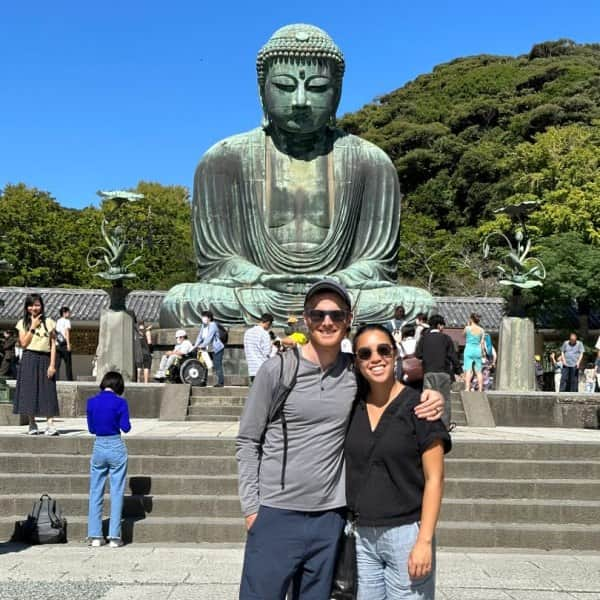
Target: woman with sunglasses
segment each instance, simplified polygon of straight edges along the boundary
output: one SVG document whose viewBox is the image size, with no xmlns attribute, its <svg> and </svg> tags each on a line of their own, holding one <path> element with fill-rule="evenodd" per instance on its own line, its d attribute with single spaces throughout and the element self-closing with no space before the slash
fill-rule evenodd
<svg viewBox="0 0 600 600">
<path fill-rule="evenodd" d="M 397 349 L 392 334 L 381 325 L 365 325 L 358 330 L 354 340 L 358 386 L 357 401 L 352 414 L 345 445 L 347 499 L 350 519 L 357 533 L 358 600 L 433 599 L 435 590 L 435 545 L 434 534 L 440 509 L 443 489 L 443 455 L 451 449 L 450 438 L 441 420 L 429 421 L 416 418 L 413 411 L 419 400 L 419 394 L 396 379 L 393 375 Z"/>
</svg>

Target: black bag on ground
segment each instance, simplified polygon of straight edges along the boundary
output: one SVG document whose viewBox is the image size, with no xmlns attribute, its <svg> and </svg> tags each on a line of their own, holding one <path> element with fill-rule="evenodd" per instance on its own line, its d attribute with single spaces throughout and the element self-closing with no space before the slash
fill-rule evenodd
<svg viewBox="0 0 600 600">
<path fill-rule="evenodd" d="M 65 543 L 67 539 L 66 531 L 67 527 L 67 522 L 63 515 L 62 510 L 57 501 L 53 499 L 47 494 L 43 494 L 34 504 L 31 512 L 23 523 L 21 529 L 23 541 L 32 544 L 42 544 Z"/>
</svg>

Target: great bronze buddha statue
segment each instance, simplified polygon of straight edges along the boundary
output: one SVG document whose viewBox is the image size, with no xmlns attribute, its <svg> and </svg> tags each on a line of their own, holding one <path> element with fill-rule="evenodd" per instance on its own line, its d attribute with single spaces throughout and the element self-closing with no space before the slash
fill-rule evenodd
<svg viewBox="0 0 600 600">
<path fill-rule="evenodd" d="M 202 158 L 195 173 L 193 197 L 193 236 L 199 282 L 179 284 L 169 291 L 161 307 L 160 322 L 163 327 L 199 325 L 201 311 L 210 309 L 218 320 L 229 324 L 257 321 L 262 313 L 271 312 L 282 325 L 290 314 L 301 314 L 304 292 L 312 283 L 324 277 L 336 278 L 352 293 L 356 322 L 386 321 L 396 305 L 404 305 L 408 317 L 431 307 L 433 298 L 424 290 L 396 285 L 401 197 L 396 170 L 387 155 L 373 144 L 335 128 L 335 113 L 340 100 L 345 63 L 341 51 L 324 31 L 311 25 L 297 24 L 280 28 L 259 52 L 257 62 L 258 84 L 264 116 L 262 127 L 226 139 L 213 146 Z"/>
</svg>

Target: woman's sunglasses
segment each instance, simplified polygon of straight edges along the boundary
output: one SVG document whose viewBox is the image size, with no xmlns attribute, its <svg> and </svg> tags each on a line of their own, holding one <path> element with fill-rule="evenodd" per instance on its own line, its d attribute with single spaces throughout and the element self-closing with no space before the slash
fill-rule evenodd
<svg viewBox="0 0 600 600">
<path fill-rule="evenodd" d="M 375 350 L 380 357 L 385 358 L 389 358 L 393 353 L 393 348 L 391 344 L 382 343 L 377 345 L 376 350 Z M 356 355 L 359 360 L 366 361 L 370 359 L 373 353 L 372 349 L 367 347 L 363 347 L 356 350 Z"/>
<path fill-rule="evenodd" d="M 311 309 L 305 313 L 312 322 L 319 323 L 323 321 L 328 315 L 333 322 L 343 322 L 347 319 L 348 315 L 348 311 L 342 310 L 327 310 Z"/>
</svg>

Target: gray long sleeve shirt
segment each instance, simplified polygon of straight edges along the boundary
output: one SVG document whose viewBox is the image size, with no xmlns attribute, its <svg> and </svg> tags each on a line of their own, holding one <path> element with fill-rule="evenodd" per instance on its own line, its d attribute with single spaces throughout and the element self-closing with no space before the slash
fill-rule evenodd
<svg viewBox="0 0 600 600">
<path fill-rule="evenodd" d="M 334 365 L 325 371 L 301 356 L 296 384 L 287 399 L 284 408 L 288 431 L 288 449 L 284 490 L 280 482 L 283 453 L 283 436 L 280 417 L 267 424 L 270 403 L 278 387 L 280 363 L 278 357 L 270 359 L 262 365 L 250 390 L 241 419 L 236 445 L 236 454 L 239 472 L 239 491 L 243 514 L 247 516 L 256 513 L 260 505 L 283 509 L 305 511 L 320 511 L 346 506 L 343 461 L 343 448 L 350 412 L 356 393 L 356 382 L 350 355 L 340 353 Z"/>
</svg>

